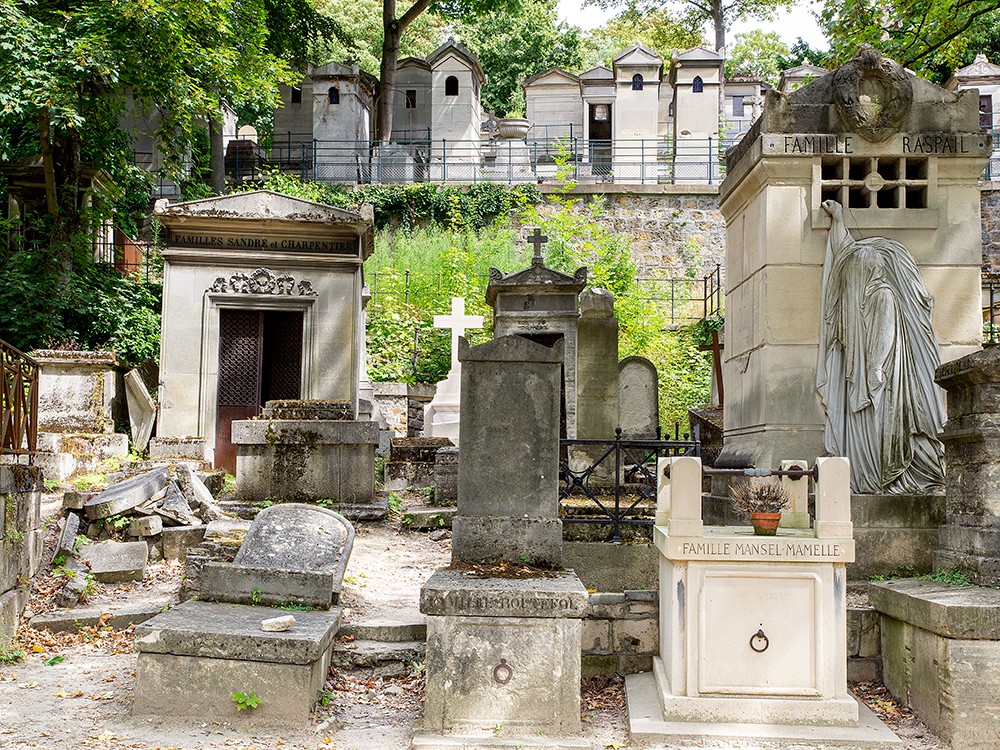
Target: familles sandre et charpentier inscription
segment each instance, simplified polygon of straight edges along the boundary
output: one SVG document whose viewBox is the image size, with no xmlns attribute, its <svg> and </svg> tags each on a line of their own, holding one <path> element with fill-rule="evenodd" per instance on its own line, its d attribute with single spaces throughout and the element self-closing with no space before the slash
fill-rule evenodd
<svg viewBox="0 0 1000 750">
<path fill-rule="evenodd" d="M 668 540 L 670 559 L 717 560 L 743 559 L 787 561 L 821 561 L 852 562 L 854 558 L 854 540 L 841 541 L 790 539 L 775 539 L 764 541 L 752 539 L 742 540 L 736 539 L 698 540 L 673 538 Z"/>
<path fill-rule="evenodd" d="M 315 240 L 273 239 L 254 237 L 230 237 L 207 235 L 188 235 L 176 234 L 171 237 L 170 244 L 180 246 L 244 249 L 292 250 L 318 252 L 330 252 L 344 254 L 352 254 L 357 252 L 357 248 L 353 243 Z"/>
<path fill-rule="evenodd" d="M 804 155 L 871 155 L 872 145 L 859 136 L 851 134 L 787 134 L 787 135 L 765 135 L 764 152 L 769 154 Z M 897 134 L 880 149 L 881 155 L 978 155 L 988 146 L 987 137 L 977 134 Z"/>
</svg>

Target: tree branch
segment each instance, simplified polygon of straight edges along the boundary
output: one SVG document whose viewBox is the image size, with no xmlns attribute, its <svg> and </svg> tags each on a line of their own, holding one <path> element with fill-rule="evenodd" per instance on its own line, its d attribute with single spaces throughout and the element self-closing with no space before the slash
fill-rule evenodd
<svg viewBox="0 0 1000 750">
<path fill-rule="evenodd" d="M 427 9 L 431 0 L 417 0 L 398 20 L 400 31 L 404 30 L 408 25 Z"/>
</svg>

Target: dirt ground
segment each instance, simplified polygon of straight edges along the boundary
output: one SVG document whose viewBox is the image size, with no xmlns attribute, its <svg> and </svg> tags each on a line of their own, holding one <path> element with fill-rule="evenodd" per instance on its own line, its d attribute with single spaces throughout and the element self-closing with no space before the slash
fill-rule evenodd
<svg viewBox="0 0 1000 750">
<path fill-rule="evenodd" d="M 423 665 L 415 664 L 405 675 L 373 679 L 370 670 L 331 670 L 326 686 L 327 706 L 317 705 L 310 724 L 293 731 L 259 733 L 207 716 L 196 722 L 133 718 L 129 713 L 137 659 L 131 629 L 81 628 L 77 633 L 49 633 L 22 626 L 19 642 L 26 655 L 16 664 L 0 664 L 0 748 L 130 748 L 170 750 L 201 748 L 337 748 L 341 750 L 404 750 L 419 725 L 423 698 Z M 450 560 L 449 540 L 431 541 L 425 533 L 402 531 L 394 520 L 359 525 L 354 548 L 346 573 L 342 598 L 345 621 L 374 619 L 408 621 L 418 617 L 419 588 L 434 570 Z M 628 741 L 624 688 L 620 680 L 596 680 L 585 683 L 582 715 L 585 735 L 595 750 L 619 750 L 633 746 Z M 174 562 L 149 565 L 144 583 L 100 585 L 86 606 L 112 607 L 123 602 L 175 600 L 184 567 Z M 904 740 L 905 750 L 948 750 L 912 714 L 895 703 L 880 684 L 858 685 L 857 692 Z M 37 577 L 29 609 L 36 613 L 47 611 L 57 582 L 50 574 Z M 52 538 L 59 506 L 58 496 L 46 496 L 43 511 Z M 741 747 L 737 745 L 704 743 L 704 747 Z M 741 750 L 755 747 L 743 742 Z"/>
</svg>

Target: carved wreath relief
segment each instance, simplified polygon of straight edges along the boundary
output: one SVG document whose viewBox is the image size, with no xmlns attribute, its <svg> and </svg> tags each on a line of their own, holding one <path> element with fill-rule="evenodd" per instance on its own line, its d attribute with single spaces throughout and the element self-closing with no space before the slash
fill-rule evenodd
<svg viewBox="0 0 1000 750">
<path fill-rule="evenodd" d="M 293 276 L 286 274 L 277 276 L 267 268 L 258 268 L 249 274 L 238 272 L 233 274 L 228 278 L 219 276 L 207 291 L 218 293 L 293 295 L 304 296 L 317 296 L 317 292 L 313 288 L 310 281 L 302 280 L 296 285 Z"/>
<path fill-rule="evenodd" d="M 884 141 L 900 130 L 905 123 L 912 103 L 912 85 L 904 69 L 895 61 L 883 57 L 879 52 L 868 45 L 863 45 L 851 60 L 835 71 L 833 81 L 833 91 L 838 113 L 849 130 L 856 132 L 868 141 L 875 142 Z"/>
</svg>

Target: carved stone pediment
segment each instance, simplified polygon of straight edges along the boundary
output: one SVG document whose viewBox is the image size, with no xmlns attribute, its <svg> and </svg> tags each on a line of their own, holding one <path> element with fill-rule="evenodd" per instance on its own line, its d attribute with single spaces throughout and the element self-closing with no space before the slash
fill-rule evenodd
<svg viewBox="0 0 1000 750">
<path fill-rule="evenodd" d="M 912 85 L 906 72 L 898 63 L 882 56 L 879 52 L 867 45 L 863 45 L 851 60 L 836 71 L 833 80 L 833 91 L 838 112 L 846 127 L 871 142 L 884 141 L 900 130 L 906 122 L 913 99 Z"/>
<path fill-rule="evenodd" d="M 490 268 L 490 280 L 486 292 L 486 299 L 491 306 L 495 306 L 497 293 L 524 293 L 528 294 L 571 293 L 579 294 L 586 286 L 587 276 L 587 267 L 580 267 L 571 275 L 536 263 L 528 268 L 506 275 L 494 268 Z"/>
<path fill-rule="evenodd" d="M 250 273 L 236 272 L 228 277 L 218 277 L 207 291 L 215 293 L 256 294 L 268 294 L 290 296 L 317 296 L 317 292 L 313 288 L 311 282 L 307 280 L 301 280 L 296 284 L 294 277 L 288 274 L 278 275 L 266 268 L 259 268 Z"/>
</svg>

